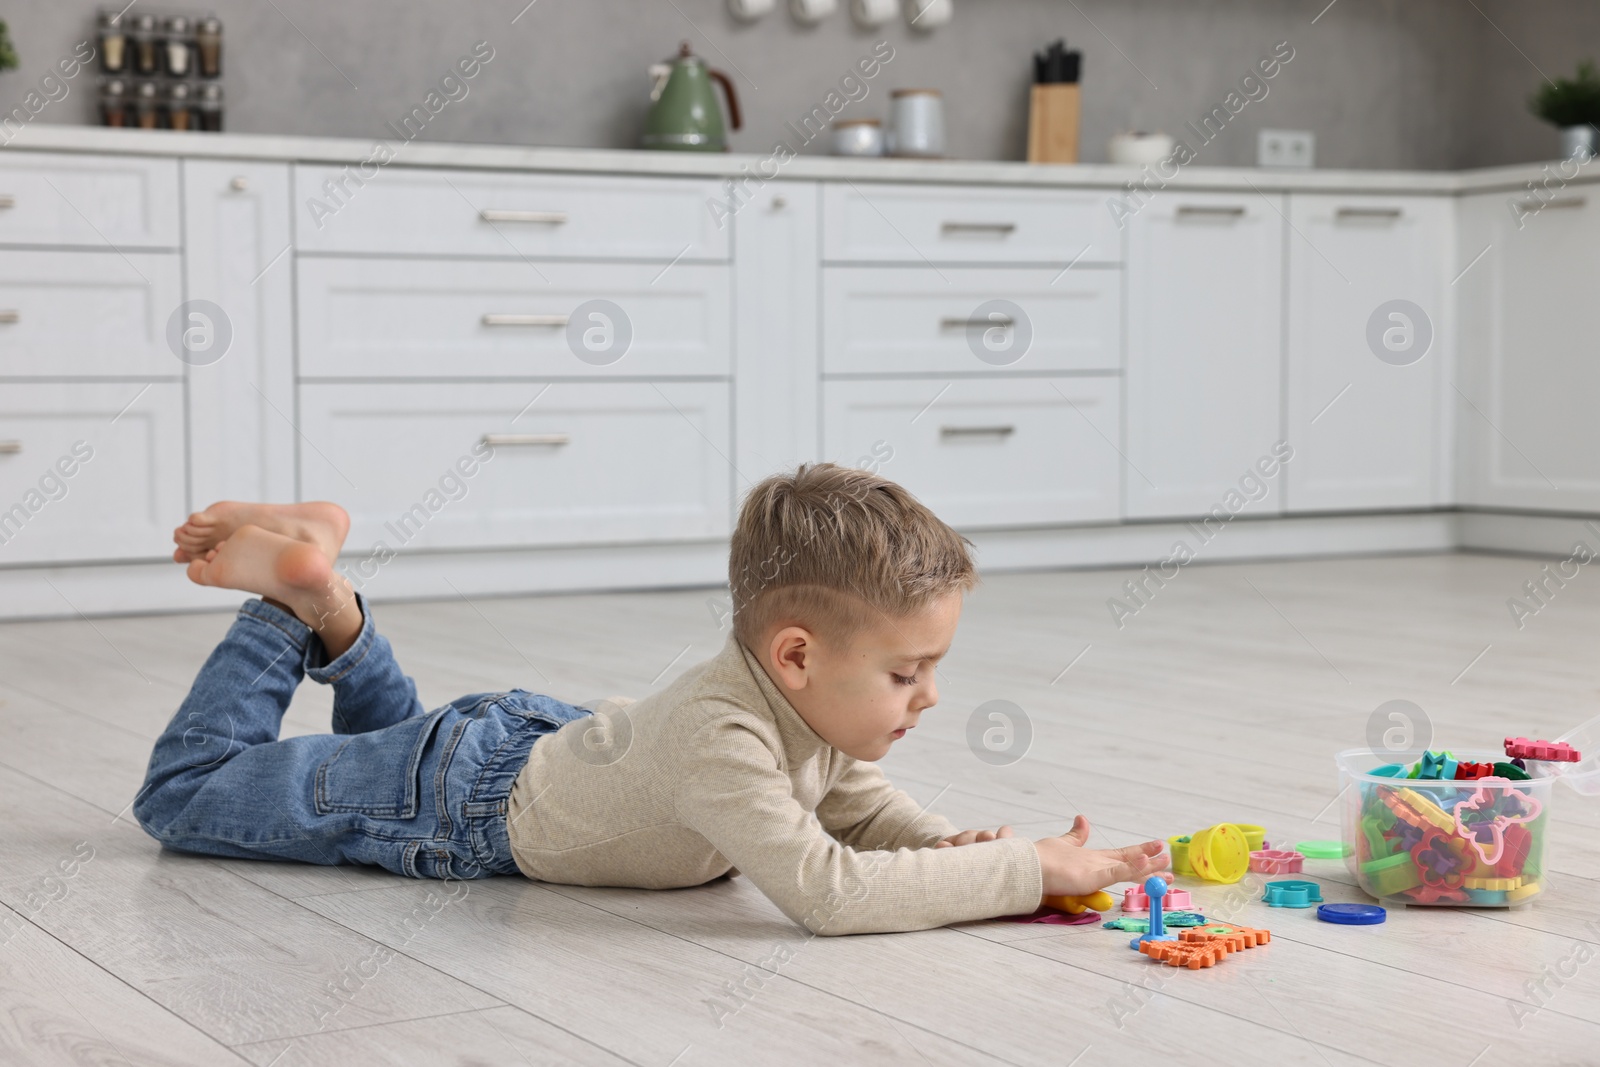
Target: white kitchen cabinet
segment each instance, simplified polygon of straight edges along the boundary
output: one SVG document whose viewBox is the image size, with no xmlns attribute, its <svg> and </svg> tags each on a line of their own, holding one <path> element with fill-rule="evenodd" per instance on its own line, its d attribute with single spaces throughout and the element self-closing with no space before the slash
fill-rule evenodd
<svg viewBox="0 0 1600 1067">
<path fill-rule="evenodd" d="M 1121 369 L 1121 271 L 1102 268 L 1058 269 L 975 267 L 826 267 L 823 285 L 823 371 L 827 374 L 1000 374 L 1100 370 Z"/>
<path fill-rule="evenodd" d="M 1600 379 L 1590 302 L 1600 269 L 1600 198 L 1590 185 L 1544 193 L 1542 202 L 1529 195 L 1494 193 L 1465 198 L 1459 212 L 1461 255 L 1469 259 L 1485 247 L 1489 250 L 1460 280 L 1462 371 L 1449 397 L 1455 403 L 1462 455 L 1461 497 L 1464 503 L 1489 507 L 1565 511 L 1600 511 L 1600 419 L 1595 418 Z"/>
<path fill-rule="evenodd" d="M 959 530 L 1115 521 L 1120 510 L 1120 380 L 1111 374 L 1067 377 L 959 380 L 954 382 L 890 380 L 835 380 L 824 383 L 824 455 L 835 463 L 871 469 L 902 484 L 944 520 Z"/>
<path fill-rule="evenodd" d="M 337 499 L 351 512 L 350 554 L 369 554 L 380 540 L 391 551 L 686 540 L 725 537 L 730 531 L 729 388 L 726 382 L 556 382 L 504 383 L 310 383 L 301 386 L 301 486 L 304 497 Z"/>
<path fill-rule="evenodd" d="M 1109 198 L 1103 190 L 984 188 L 844 182 L 829 182 L 823 193 L 824 258 L 830 262 L 937 263 L 1116 263 L 1122 260 L 1122 237 L 1107 204 Z"/>
<path fill-rule="evenodd" d="M 190 304 L 191 326 L 213 332 L 203 339 L 209 345 L 220 344 L 219 329 L 228 330 L 228 347 L 222 353 L 196 346 L 187 366 L 192 506 L 198 509 L 218 499 L 289 501 L 295 498 L 293 263 L 290 246 L 289 165 L 273 163 L 189 160 L 184 163 L 186 245 L 185 300 L 213 305 Z"/>
<path fill-rule="evenodd" d="M 727 193 L 717 180 L 556 174 L 534 174 L 397 167 L 348 168 L 302 165 L 295 167 L 295 225 L 298 249 L 310 253 L 371 253 L 469 255 L 496 257 L 621 258 L 669 261 L 725 260 L 728 254 Z"/>
<path fill-rule="evenodd" d="M 0 158 L 0 245 L 65 246 L 124 252 L 136 249 L 175 248 L 180 244 L 178 160 L 172 159 L 7 151 Z"/>
<path fill-rule="evenodd" d="M 468 261 L 414 258 L 376 260 L 345 257 L 307 257 L 298 263 L 300 372 L 303 377 L 419 378 L 728 376 L 730 369 L 729 271 L 723 266 L 699 264 L 606 264 L 579 262 Z"/>
<path fill-rule="evenodd" d="M 180 302 L 180 258 L 176 253 L 0 250 L 0 377 L 181 377 L 184 365 L 174 355 L 167 338 L 168 321 Z"/>
<path fill-rule="evenodd" d="M 1283 434 L 1281 412 L 1283 293 L 1283 196 L 1173 192 L 1155 198 L 1129 221 L 1128 284 L 1127 440 L 1126 513 L 1131 518 L 1172 518 L 1207 514 Z M 1251 510 L 1257 514 L 1280 511 L 1283 495 L 1276 491 Z"/>
<path fill-rule="evenodd" d="M 183 388 L 180 382 L 56 383 L 7 382 L 0 386 L 0 564 L 171 558 L 171 530 L 184 518 Z"/>
<path fill-rule="evenodd" d="M 741 491 L 768 475 L 816 459 L 819 451 L 818 398 L 819 353 L 818 184 L 806 182 L 775 182 L 762 187 L 732 218 L 734 254 L 734 406 L 744 417 L 735 419 L 735 457 Z"/>
<path fill-rule="evenodd" d="M 1445 295 L 1453 264 L 1450 202 L 1440 197 L 1359 195 L 1291 194 L 1289 200 L 1287 412 L 1288 440 L 1296 454 L 1286 469 L 1286 510 L 1295 513 L 1433 507 L 1446 502 L 1440 479 L 1444 448 L 1439 431 L 1451 337 Z"/>
</svg>

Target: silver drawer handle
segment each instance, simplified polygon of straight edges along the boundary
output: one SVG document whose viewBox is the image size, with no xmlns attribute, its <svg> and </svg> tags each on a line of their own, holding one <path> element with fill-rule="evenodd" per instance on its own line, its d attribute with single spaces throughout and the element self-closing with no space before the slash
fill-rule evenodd
<svg viewBox="0 0 1600 1067">
<path fill-rule="evenodd" d="M 940 430 L 941 437 L 957 437 L 990 436 L 1008 437 L 1014 433 L 1016 428 L 1012 425 L 997 425 L 993 426 L 942 426 Z"/>
<path fill-rule="evenodd" d="M 1336 218 L 1396 219 L 1403 215 L 1402 209 L 1397 207 L 1347 207 L 1336 208 Z"/>
<path fill-rule="evenodd" d="M 10 194 L 0 194 L 0 209 L 10 209 L 15 207 L 16 201 L 14 196 Z"/>
<path fill-rule="evenodd" d="M 569 215 L 565 211 L 539 211 L 504 209 L 482 209 L 479 217 L 486 222 L 502 222 L 548 224 L 557 225 L 567 223 Z"/>
<path fill-rule="evenodd" d="M 997 315 L 988 319 L 980 319 L 951 317 L 941 318 L 940 323 L 941 329 L 963 329 L 971 327 L 1006 327 L 1014 325 L 1014 320 L 1008 316 Z"/>
<path fill-rule="evenodd" d="M 989 232 L 1004 235 L 1014 232 L 1017 228 L 1016 223 L 1000 222 L 984 222 L 944 221 L 941 226 L 943 232 Z"/>
<path fill-rule="evenodd" d="M 1582 196 L 1567 196 L 1565 197 L 1555 197 L 1548 200 L 1540 200 L 1536 197 L 1522 200 L 1515 202 L 1518 209 L 1524 213 L 1535 211 L 1545 208 L 1579 208 L 1585 206 L 1586 198 Z"/>
<path fill-rule="evenodd" d="M 484 434 L 481 442 L 489 447 L 506 446 L 564 446 L 572 441 L 569 433 L 550 433 L 546 434 Z"/>
<path fill-rule="evenodd" d="M 23 449 L 22 441 L 13 439 L 14 440 L 0 440 L 0 455 L 12 455 L 21 453 Z"/>
<path fill-rule="evenodd" d="M 20 320 L 20 312 L 16 309 L 0 309 L 0 324 L 17 324 Z"/>
<path fill-rule="evenodd" d="M 1232 205 L 1197 205 L 1187 204 L 1177 206 L 1176 212 L 1177 216 L 1200 216 L 1241 217 L 1247 212 L 1243 206 Z"/>
<path fill-rule="evenodd" d="M 487 326 L 545 327 L 566 327 L 570 316 L 554 314 L 497 314 L 487 313 L 482 316 L 482 325 Z"/>
</svg>

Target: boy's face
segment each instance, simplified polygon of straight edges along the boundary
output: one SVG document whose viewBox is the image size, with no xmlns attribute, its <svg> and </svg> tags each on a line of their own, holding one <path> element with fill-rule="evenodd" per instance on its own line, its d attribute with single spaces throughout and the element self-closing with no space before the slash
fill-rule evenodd
<svg viewBox="0 0 1600 1067">
<path fill-rule="evenodd" d="M 829 744 L 858 760 L 877 761 L 887 754 L 892 744 L 918 723 L 921 712 L 938 702 L 934 668 L 952 643 L 962 605 L 962 594 L 953 592 L 911 615 L 884 620 L 857 633 L 846 645 L 835 647 L 799 626 L 790 626 L 772 635 L 762 659 L 772 678 L 812 729 Z"/>
</svg>

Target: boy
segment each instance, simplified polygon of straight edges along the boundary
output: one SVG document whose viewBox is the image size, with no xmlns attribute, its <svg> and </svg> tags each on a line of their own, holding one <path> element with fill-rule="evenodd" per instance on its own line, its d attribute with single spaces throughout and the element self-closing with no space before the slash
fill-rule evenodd
<svg viewBox="0 0 1600 1067">
<path fill-rule="evenodd" d="M 469 696 L 426 714 L 362 599 L 333 569 L 349 520 L 335 504 L 214 504 L 175 531 L 176 555 L 194 582 L 253 592 L 156 747 L 134 811 L 147 832 L 173 848 L 216 855 L 378 865 L 412 877 L 468 878 L 517 873 L 555 883 L 663 888 L 699 885 L 737 869 L 788 915 L 819 935 L 910 930 L 1036 910 L 1044 894 L 1083 894 L 1163 869 L 1160 842 L 1107 851 L 1084 849 L 1090 827 L 1080 815 L 1066 835 L 1033 841 L 994 831 L 961 831 L 890 785 L 876 763 L 937 701 L 933 670 L 952 641 L 965 591 L 977 581 L 967 542 L 895 483 L 861 470 L 821 464 L 767 479 L 748 494 L 730 545 L 733 633 L 721 653 L 638 704 L 595 712 L 518 690 Z M 276 739 L 281 718 L 303 674 L 334 687 L 333 734 Z"/>
</svg>

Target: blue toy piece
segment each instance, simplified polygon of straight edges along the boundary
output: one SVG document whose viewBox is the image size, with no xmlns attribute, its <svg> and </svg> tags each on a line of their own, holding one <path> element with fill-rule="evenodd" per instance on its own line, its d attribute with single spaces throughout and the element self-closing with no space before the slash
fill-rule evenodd
<svg viewBox="0 0 1600 1067">
<path fill-rule="evenodd" d="M 1425 751 L 1421 759 L 1418 778 L 1429 780 L 1454 780 L 1459 762 L 1448 752 Z"/>
<path fill-rule="evenodd" d="M 1168 891 L 1167 881 L 1159 876 L 1152 876 L 1144 882 L 1144 888 L 1149 904 L 1148 920 L 1149 928 L 1148 932 L 1132 939 L 1129 946 L 1136 952 L 1144 941 L 1177 941 L 1177 936 L 1166 931 L 1163 915 L 1163 899 Z"/>
<path fill-rule="evenodd" d="M 1331 923 L 1343 925 L 1376 925 L 1386 921 L 1386 910 L 1381 906 L 1361 904 L 1323 904 L 1318 909 L 1317 915 L 1320 920 Z"/>
<path fill-rule="evenodd" d="M 1281 880 L 1266 883 L 1264 901 L 1272 907 L 1307 908 L 1313 904 L 1321 902 L 1320 886 L 1314 882 L 1299 880 Z"/>
<path fill-rule="evenodd" d="M 1193 927 L 1205 925 L 1209 920 L 1203 915 L 1194 911 L 1179 910 L 1164 914 L 1163 921 L 1166 928 Z M 1144 918 L 1132 916 L 1123 916 L 1105 922 L 1102 928 L 1139 933 L 1146 933 L 1149 929 L 1149 922 Z"/>
</svg>

